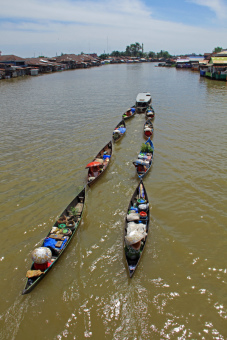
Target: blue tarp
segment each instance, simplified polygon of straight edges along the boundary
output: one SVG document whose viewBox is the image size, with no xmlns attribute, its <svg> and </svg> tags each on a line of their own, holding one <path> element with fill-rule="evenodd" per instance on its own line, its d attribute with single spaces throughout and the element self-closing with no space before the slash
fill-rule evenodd
<svg viewBox="0 0 227 340">
<path fill-rule="evenodd" d="M 121 134 L 124 134 L 126 130 L 126 128 L 121 127 L 117 129 L 119 130 Z"/>
<path fill-rule="evenodd" d="M 66 241 L 67 243 L 67 238 L 64 239 L 62 244 L 61 247 L 55 247 L 55 245 L 58 241 L 54 239 L 50 238 L 46 238 L 44 241 L 43 247 L 49 247 L 54 248 L 58 250 L 62 250 L 60 249 L 64 248 Z"/>
</svg>

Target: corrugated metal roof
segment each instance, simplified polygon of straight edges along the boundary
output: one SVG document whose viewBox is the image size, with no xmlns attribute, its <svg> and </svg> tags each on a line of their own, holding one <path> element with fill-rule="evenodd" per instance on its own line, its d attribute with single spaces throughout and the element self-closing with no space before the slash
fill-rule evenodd
<svg viewBox="0 0 227 340">
<path fill-rule="evenodd" d="M 4 62 L 9 61 L 23 61 L 26 59 L 23 59 L 17 56 L 13 55 L 1 55 L 0 57 L 0 61 L 6 61 Z"/>
<path fill-rule="evenodd" d="M 227 57 L 212 57 L 209 62 L 209 64 L 226 64 L 227 66 Z"/>
<path fill-rule="evenodd" d="M 184 58 L 186 59 L 180 59 L 180 58 L 175 61 L 178 63 L 189 63 L 189 59 Z"/>
<path fill-rule="evenodd" d="M 151 98 L 151 97 L 150 93 L 146 92 L 142 93 L 140 93 L 137 95 L 136 102 L 148 102 Z"/>
<path fill-rule="evenodd" d="M 208 64 L 209 61 L 206 59 L 202 60 L 200 60 L 199 62 L 200 66 L 202 64 Z"/>
</svg>

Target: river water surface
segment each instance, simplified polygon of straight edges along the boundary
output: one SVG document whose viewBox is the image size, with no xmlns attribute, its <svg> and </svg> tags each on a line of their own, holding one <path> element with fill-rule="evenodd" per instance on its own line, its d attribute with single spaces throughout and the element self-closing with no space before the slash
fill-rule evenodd
<svg viewBox="0 0 227 340">
<path fill-rule="evenodd" d="M 227 339 L 227 313 L 226 184 L 226 141 L 227 83 L 200 78 L 199 74 L 186 70 L 159 68 L 150 63 L 138 64 L 108 65 L 97 68 L 69 71 L 34 77 L 6 80 L 0 81 L 1 151 L 1 160 L 0 273 L 0 339 L 96 339 L 142 340 L 153 339 Z M 87 192 L 86 203 L 82 222 L 67 250 L 53 269 L 29 295 L 21 296 L 26 281 L 25 275 L 31 264 L 31 252 L 40 245 L 56 218 L 85 184 L 87 171 L 85 166 L 111 138 L 113 129 L 121 119 L 122 113 L 133 104 L 138 92 L 150 91 L 155 111 L 153 144 L 155 149 L 153 165 L 144 181 L 151 205 L 151 223 L 145 251 L 133 279 L 128 278 L 123 250 L 123 235 L 124 221 L 129 201 L 138 183 L 135 169 L 132 163 L 145 140 L 143 136 L 144 115 L 137 115 L 127 122 L 126 136 L 114 146 L 112 159 L 106 172 Z"/>
</svg>

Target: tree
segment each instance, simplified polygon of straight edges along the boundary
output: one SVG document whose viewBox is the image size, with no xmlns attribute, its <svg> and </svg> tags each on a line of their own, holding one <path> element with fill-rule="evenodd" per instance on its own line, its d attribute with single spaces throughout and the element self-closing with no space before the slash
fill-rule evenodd
<svg viewBox="0 0 227 340">
<path fill-rule="evenodd" d="M 113 51 L 111 54 L 111 56 L 113 56 L 118 57 L 122 55 L 122 52 L 117 51 Z"/>
<path fill-rule="evenodd" d="M 157 53 L 157 58 L 165 58 L 166 59 L 171 58 L 171 55 L 166 51 L 161 50 L 161 51 Z"/>
<path fill-rule="evenodd" d="M 98 57 L 103 60 L 108 58 L 109 56 L 109 54 L 102 54 Z"/>
<path fill-rule="evenodd" d="M 213 53 L 217 53 L 222 51 L 222 47 L 215 47 L 213 51 Z"/>
<path fill-rule="evenodd" d="M 156 58 L 156 53 L 152 51 L 151 51 L 148 53 L 148 57 L 153 59 Z"/>
<path fill-rule="evenodd" d="M 130 46 L 127 46 L 126 49 L 125 54 L 126 56 L 130 56 L 131 54 Z"/>
<path fill-rule="evenodd" d="M 142 51 L 139 50 L 142 50 L 142 46 L 137 42 L 135 44 L 131 44 L 131 45 L 126 47 L 126 55 L 131 56 L 137 57 L 138 56 L 142 55 Z"/>
</svg>

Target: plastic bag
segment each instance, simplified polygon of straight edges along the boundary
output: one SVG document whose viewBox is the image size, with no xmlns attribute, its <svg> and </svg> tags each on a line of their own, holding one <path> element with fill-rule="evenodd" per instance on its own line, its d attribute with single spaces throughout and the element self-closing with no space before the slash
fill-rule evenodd
<svg viewBox="0 0 227 340">
<path fill-rule="evenodd" d="M 127 215 L 127 221 L 139 221 L 140 218 L 138 213 L 131 213 Z"/>
</svg>

